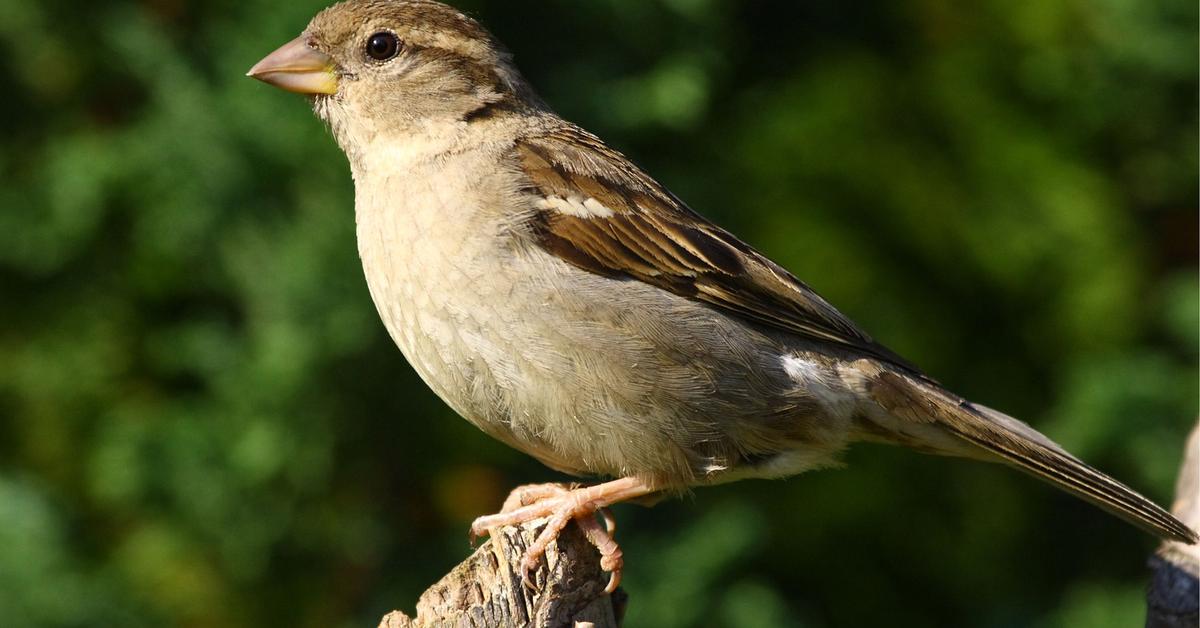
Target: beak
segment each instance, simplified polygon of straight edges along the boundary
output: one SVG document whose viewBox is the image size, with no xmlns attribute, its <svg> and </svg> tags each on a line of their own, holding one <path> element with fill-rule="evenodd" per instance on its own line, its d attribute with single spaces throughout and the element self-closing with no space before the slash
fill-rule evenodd
<svg viewBox="0 0 1200 628">
<path fill-rule="evenodd" d="M 302 94 L 333 94 L 337 92 L 338 82 L 332 58 L 325 54 L 310 47 L 303 35 L 284 45 L 264 58 L 250 69 L 246 75 L 287 91 Z"/>
</svg>

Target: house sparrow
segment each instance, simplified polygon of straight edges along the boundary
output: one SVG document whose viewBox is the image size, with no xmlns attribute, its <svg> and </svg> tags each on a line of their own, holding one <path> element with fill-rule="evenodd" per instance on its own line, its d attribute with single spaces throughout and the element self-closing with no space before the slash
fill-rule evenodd
<svg viewBox="0 0 1200 628">
<path fill-rule="evenodd" d="M 577 475 L 618 478 L 595 486 L 534 485 L 515 490 L 500 513 L 475 520 L 473 534 L 545 517 L 549 521 L 522 564 L 526 578 L 546 547 L 570 521 L 577 520 L 599 550 L 613 589 L 619 580 L 621 559 L 606 506 L 746 478 L 778 478 L 829 465 L 850 442 L 862 440 L 901 444 L 924 452 L 1003 462 L 1052 483 L 1162 537 L 1194 544 L 1197 533 L 1139 494 L 1083 463 L 1023 422 L 953 394 L 872 338 L 789 272 L 692 210 L 657 181 L 591 133 L 559 117 L 533 92 L 502 45 L 475 20 L 434 0 L 348 0 L 317 14 L 303 34 L 254 65 L 248 75 L 286 90 L 307 95 L 349 159 L 356 189 L 357 241 L 370 293 L 390 335 L 425 382 L 452 408 L 483 431 L 558 470 Z"/>
</svg>

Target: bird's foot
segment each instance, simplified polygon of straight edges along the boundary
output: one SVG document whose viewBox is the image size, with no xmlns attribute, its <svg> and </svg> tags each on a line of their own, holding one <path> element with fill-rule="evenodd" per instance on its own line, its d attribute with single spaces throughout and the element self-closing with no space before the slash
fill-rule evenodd
<svg viewBox="0 0 1200 628">
<path fill-rule="evenodd" d="M 589 541 L 600 553 L 602 569 L 611 573 L 606 592 L 613 593 L 619 584 L 623 565 L 622 552 L 613 537 L 615 521 L 607 507 L 615 503 L 644 496 L 655 491 L 638 478 L 624 478 L 591 487 L 581 487 L 558 484 L 524 485 L 512 491 L 499 514 L 480 517 L 471 526 L 472 539 L 489 534 L 491 529 L 511 525 L 518 525 L 538 519 L 547 518 L 546 526 L 527 549 L 521 563 L 522 577 L 526 586 L 533 587 L 532 573 L 550 545 L 572 519 L 576 521 Z M 604 526 L 597 520 L 596 515 L 603 517 Z"/>
</svg>

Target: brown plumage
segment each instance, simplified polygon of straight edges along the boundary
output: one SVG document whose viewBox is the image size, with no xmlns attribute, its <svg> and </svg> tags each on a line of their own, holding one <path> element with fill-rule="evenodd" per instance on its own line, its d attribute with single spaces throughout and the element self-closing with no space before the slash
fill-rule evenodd
<svg viewBox="0 0 1200 628">
<path fill-rule="evenodd" d="M 915 367 L 876 342 L 800 280 L 729 233 L 692 211 L 618 152 L 606 147 L 598 138 L 572 125 L 519 141 L 515 150 L 534 190 L 544 196 L 594 198 L 613 213 L 610 217 L 578 216 L 545 210 L 537 215 L 534 226 L 547 250 L 589 271 L 640 280 L 678 294 L 701 301 L 764 324 L 844 346 L 874 356 L 915 373 Z"/>
<path fill-rule="evenodd" d="M 894 369 L 869 368 L 866 391 L 883 408 L 901 419 L 938 426 L 970 445 L 1008 464 L 1082 498 L 1154 534 L 1194 544 L 1196 533 L 1146 498 L 1086 464 L 1022 422 L 955 396 L 891 351 L 875 342 L 803 283 L 730 234 L 696 214 L 621 155 L 581 129 L 567 127 L 555 133 L 519 141 L 516 150 L 531 185 L 543 196 L 594 198 L 613 214 L 580 216 L 544 210 L 533 217 L 533 226 L 546 250 L 572 264 L 592 272 L 642 281 L 724 310 L 753 322 L 841 345 L 855 353 L 881 360 Z"/>
<path fill-rule="evenodd" d="M 536 486 L 515 492 L 502 514 L 477 520 L 474 531 L 544 516 L 551 519 L 525 567 L 570 519 L 580 519 L 616 576 L 620 568 L 615 542 L 588 517 L 613 502 L 752 477 L 780 477 L 827 465 L 853 440 L 885 441 L 929 452 L 1004 462 L 1067 490 L 1165 538 L 1193 543 L 1197 534 L 1158 506 L 1080 461 L 1022 422 L 955 396 L 874 339 L 783 268 L 692 210 L 637 166 L 594 136 L 555 115 L 531 90 L 501 45 L 473 19 L 433 0 L 350 0 L 320 13 L 300 37 L 256 65 L 250 74 L 288 90 L 308 94 L 349 158 L 355 181 L 359 247 L 370 292 L 392 337 L 430 387 L 463 416 L 489 434 L 560 470 L 621 479 L 580 490 Z"/>
</svg>

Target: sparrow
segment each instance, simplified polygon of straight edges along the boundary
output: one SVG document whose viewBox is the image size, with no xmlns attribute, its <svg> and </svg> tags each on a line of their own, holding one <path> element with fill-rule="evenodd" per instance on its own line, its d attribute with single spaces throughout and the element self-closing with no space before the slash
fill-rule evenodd
<svg viewBox="0 0 1200 628">
<path fill-rule="evenodd" d="M 555 114 L 522 77 L 505 47 L 473 18 L 435 0 L 347 0 L 318 13 L 301 35 L 255 64 L 248 75 L 282 89 L 306 95 L 347 156 L 354 181 L 357 244 L 370 294 L 388 333 L 427 385 L 455 411 L 487 434 L 566 474 L 615 479 L 590 486 L 534 484 L 515 489 L 499 514 L 481 517 L 471 525 L 475 536 L 500 526 L 548 520 L 521 565 L 526 579 L 564 526 L 576 520 L 599 551 L 614 590 L 624 563 L 607 507 L 620 501 L 657 499 L 703 486 L 750 478 L 779 478 L 831 465 L 850 442 L 871 441 L 903 445 L 923 452 L 1005 463 L 1068 491 L 1161 537 L 1194 544 L 1198 534 L 1140 494 L 1077 459 L 1026 423 L 951 393 L 908 361 L 879 343 L 788 271 L 690 208 L 655 179 L 593 134 Z"/>
</svg>

